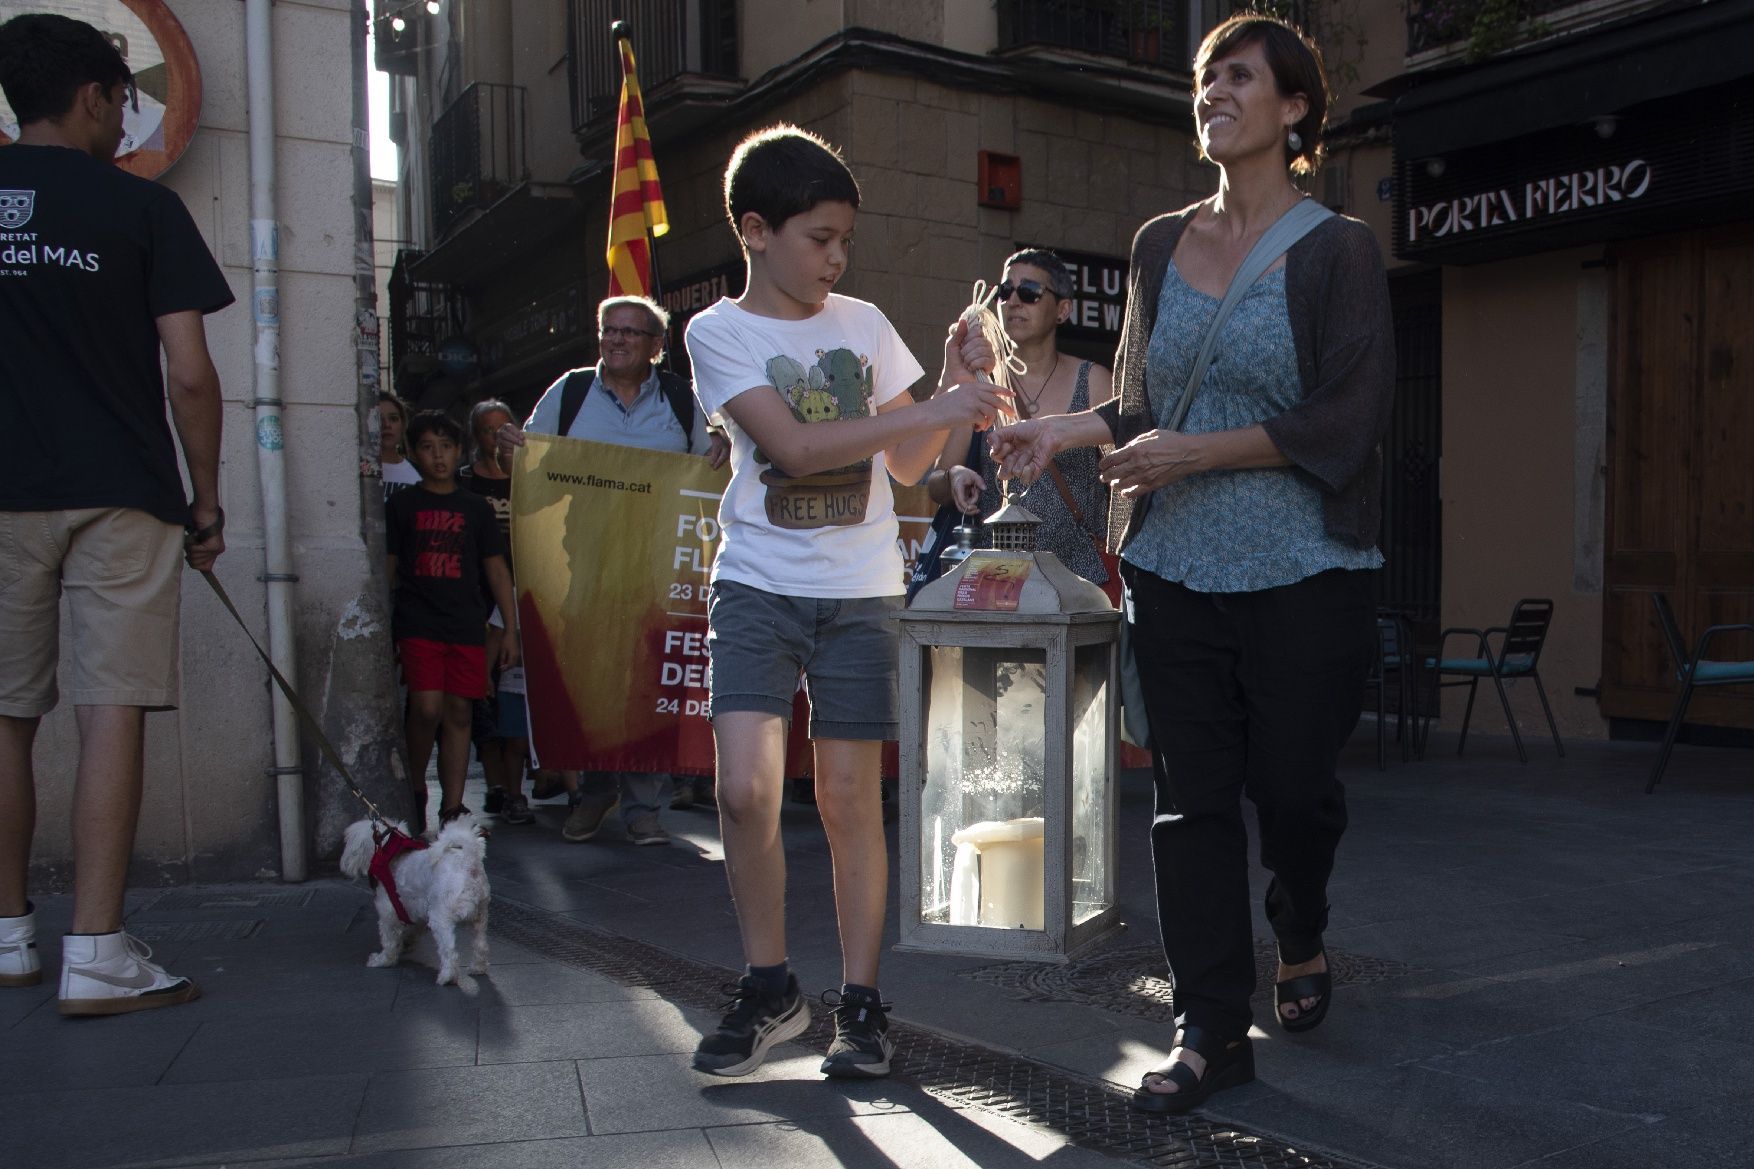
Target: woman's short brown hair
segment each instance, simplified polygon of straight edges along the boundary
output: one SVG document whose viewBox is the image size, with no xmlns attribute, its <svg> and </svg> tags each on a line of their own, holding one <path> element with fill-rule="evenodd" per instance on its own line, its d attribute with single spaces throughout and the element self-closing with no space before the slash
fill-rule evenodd
<svg viewBox="0 0 1754 1169">
<path fill-rule="evenodd" d="M 1287 164 L 1292 173 L 1303 176 L 1312 175 L 1319 169 L 1325 156 L 1322 136 L 1331 95 L 1321 53 L 1314 41 L 1293 25 L 1275 17 L 1250 12 L 1233 17 L 1214 28 L 1203 41 L 1194 60 L 1193 73 L 1196 94 L 1206 67 L 1250 45 L 1260 44 L 1281 96 L 1304 95 L 1308 107 L 1305 116 L 1292 127 L 1302 140 L 1302 149 L 1295 151 L 1286 146 Z"/>
</svg>

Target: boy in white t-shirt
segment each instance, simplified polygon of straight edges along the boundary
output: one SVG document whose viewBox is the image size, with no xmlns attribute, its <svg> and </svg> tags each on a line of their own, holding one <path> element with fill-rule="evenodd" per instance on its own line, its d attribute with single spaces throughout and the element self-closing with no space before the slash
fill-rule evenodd
<svg viewBox="0 0 1754 1169">
<path fill-rule="evenodd" d="M 950 334 L 938 391 L 921 404 L 907 392 L 923 370 L 875 306 L 830 292 L 847 267 L 860 190 L 838 154 L 820 139 L 792 126 L 776 126 L 745 138 L 728 163 L 724 184 L 727 212 L 746 254 L 749 281 L 739 300 L 723 299 L 691 320 L 685 337 L 700 405 L 731 437 L 732 476 L 720 506 L 722 540 L 714 566 L 709 614 L 709 685 L 717 761 L 717 793 L 727 866 L 748 968 L 717 1032 L 702 1039 L 694 1058 L 695 1069 L 727 1077 L 751 1073 L 772 1045 L 804 1032 L 811 1016 L 786 961 L 784 853 L 778 830 L 787 722 L 801 673 L 810 699 L 817 803 L 831 847 L 844 983 L 836 1000 L 836 1036 L 821 1070 L 829 1076 L 886 1076 L 893 1048 L 876 979 L 887 895 L 887 857 L 880 805 L 880 746 L 897 735 L 897 631 L 891 618 L 905 591 L 889 477 L 915 484 L 928 472 L 953 426 L 986 427 L 1006 398 L 995 387 L 975 380 L 975 369 L 992 367 L 991 348 L 959 324 Z"/>
</svg>

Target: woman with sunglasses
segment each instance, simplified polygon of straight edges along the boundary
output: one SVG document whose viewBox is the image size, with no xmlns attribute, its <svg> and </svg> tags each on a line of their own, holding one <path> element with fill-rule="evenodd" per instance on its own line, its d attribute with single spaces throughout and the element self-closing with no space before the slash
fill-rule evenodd
<svg viewBox="0 0 1754 1169">
<path fill-rule="evenodd" d="M 1374 642 L 1373 598 L 1381 475 L 1380 442 L 1390 415 L 1395 365 L 1388 291 L 1379 247 L 1367 226 L 1308 205 L 1292 180 L 1316 171 L 1329 91 L 1318 50 L 1298 29 L 1252 13 L 1223 22 L 1204 41 L 1195 60 L 1194 118 L 1202 155 L 1220 169 L 1217 195 L 1146 224 L 1135 238 L 1116 380 L 1120 396 L 1088 413 L 1039 418 L 998 431 L 991 447 L 1007 472 L 1029 480 L 1066 448 L 1114 444 L 1098 465 L 1113 494 L 1109 538 L 1118 548 L 1153 751 L 1156 809 L 1151 834 L 1163 944 L 1173 978 L 1178 1030 L 1169 1058 L 1146 1073 L 1133 1101 L 1147 1111 L 1186 1112 L 1218 1090 L 1254 1079 L 1250 1000 L 1255 984 L 1244 793 L 1256 804 L 1267 920 L 1277 940 L 1276 1022 L 1285 1032 L 1307 1032 L 1325 1019 L 1333 992 L 1323 946 L 1329 877 L 1347 816 L 1336 760 L 1357 721 Z M 1257 242 L 1289 213 L 1271 248 L 1304 231 L 1236 300 L 1202 376 L 1196 356 L 1234 277 Z M 1179 429 L 1175 406 L 1192 394 Z"/>
<path fill-rule="evenodd" d="M 1011 379 L 1019 416 L 1056 415 L 1085 410 L 1112 395 L 1111 371 L 1093 362 L 1068 357 L 1057 348 L 1057 327 L 1072 313 L 1073 280 L 1065 261 L 1046 249 L 1025 249 L 1008 258 L 993 306 L 1026 372 Z M 1037 535 L 1038 547 L 1055 554 L 1069 568 L 1098 585 L 1110 585 L 1110 575 L 1096 551 L 1106 537 L 1108 491 L 1097 477 L 1097 452 L 1090 447 L 1064 451 L 1053 460 L 1058 472 L 1030 484 L 1021 497 L 1022 504 L 1043 521 Z M 970 430 L 951 432 L 939 464 L 952 500 L 964 513 L 986 515 L 997 511 L 1004 501 L 994 463 L 983 455 L 985 443 L 971 444 Z"/>
</svg>

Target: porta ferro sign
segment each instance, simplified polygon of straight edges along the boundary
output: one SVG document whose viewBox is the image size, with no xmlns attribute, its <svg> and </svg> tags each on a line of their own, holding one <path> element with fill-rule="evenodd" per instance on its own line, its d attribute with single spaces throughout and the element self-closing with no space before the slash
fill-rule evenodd
<svg viewBox="0 0 1754 1169">
<path fill-rule="evenodd" d="M 25 13 L 48 13 L 70 17 L 94 26 L 116 46 L 135 78 L 138 108 L 131 102 L 124 112 L 124 135 L 117 152 L 117 165 L 140 177 L 155 178 L 164 173 L 183 153 L 193 136 L 201 107 L 202 86 L 197 58 L 185 31 L 164 0 L 0 0 L 0 23 Z M 10 144 L 18 135 L 18 122 L 9 104 L 0 96 L 0 144 Z"/>
<path fill-rule="evenodd" d="M 1410 206 L 1406 212 L 1406 242 L 1413 244 L 1547 218 L 1570 216 L 1590 209 L 1642 199 L 1650 190 L 1655 172 L 1644 158 L 1528 180 L 1521 187 L 1501 187 Z"/>
</svg>

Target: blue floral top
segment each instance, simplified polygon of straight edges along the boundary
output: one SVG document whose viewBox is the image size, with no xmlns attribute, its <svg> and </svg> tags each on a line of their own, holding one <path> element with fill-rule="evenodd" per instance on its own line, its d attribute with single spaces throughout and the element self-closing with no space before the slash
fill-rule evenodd
<svg viewBox="0 0 1754 1169">
<path fill-rule="evenodd" d="M 1200 592 L 1249 592 L 1287 585 L 1333 568 L 1373 569 L 1384 562 L 1377 548 L 1354 549 L 1325 534 L 1321 491 L 1310 478 L 1290 467 L 1203 473 L 1156 490 L 1142 526 L 1120 556 L 1140 569 Z M 1249 427 L 1292 408 L 1302 398 L 1282 267 L 1256 281 L 1233 310 L 1182 428 L 1189 435 Z M 1145 379 L 1150 406 L 1158 427 L 1164 427 L 1185 387 L 1203 338 L 1220 302 L 1186 283 L 1171 261 L 1163 283 L 1146 355 Z"/>
</svg>

